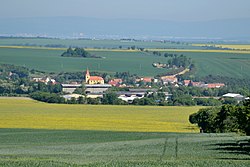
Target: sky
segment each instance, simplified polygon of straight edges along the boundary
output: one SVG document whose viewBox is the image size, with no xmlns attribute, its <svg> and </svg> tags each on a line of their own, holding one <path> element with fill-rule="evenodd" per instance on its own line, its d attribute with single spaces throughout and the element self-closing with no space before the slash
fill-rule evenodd
<svg viewBox="0 0 250 167">
<path fill-rule="evenodd" d="M 67 16 L 73 16 L 109 19 L 144 19 L 157 20 L 180 21 L 202 21 L 226 19 L 239 18 L 250 18 L 250 0 L 0 0 L 0 18 L 33 17 L 44 17 Z"/>
</svg>

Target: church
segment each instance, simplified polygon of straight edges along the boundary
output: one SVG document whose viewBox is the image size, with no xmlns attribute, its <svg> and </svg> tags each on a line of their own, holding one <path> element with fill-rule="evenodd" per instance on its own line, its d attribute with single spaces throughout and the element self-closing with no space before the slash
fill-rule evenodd
<svg viewBox="0 0 250 167">
<path fill-rule="evenodd" d="M 97 84 L 104 84 L 104 79 L 102 77 L 96 76 L 90 76 L 89 70 L 87 69 L 85 77 L 85 83 L 88 84 L 92 85 Z"/>
</svg>

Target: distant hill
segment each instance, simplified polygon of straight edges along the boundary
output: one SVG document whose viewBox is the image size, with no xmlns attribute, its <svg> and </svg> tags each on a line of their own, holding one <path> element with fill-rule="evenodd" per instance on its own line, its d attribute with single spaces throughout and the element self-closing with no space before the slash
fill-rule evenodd
<svg viewBox="0 0 250 167">
<path fill-rule="evenodd" d="M 174 37 L 177 39 L 187 38 L 185 39 L 200 39 L 204 38 L 223 39 L 237 39 L 250 40 L 250 19 L 235 19 L 221 20 L 198 22 L 179 22 L 155 20 L 112 19 L 101 19 L 77 17 L 45 17 L 43 18 L 20 18 L 0 19 L 0 35 L 26 35 L 30 34 L 43 36 L 46 35 L 56 37 L 99 37 L 120 38 L 124 37 L 145 38 L 165 38 L 165 39 Z"/>
</svg>

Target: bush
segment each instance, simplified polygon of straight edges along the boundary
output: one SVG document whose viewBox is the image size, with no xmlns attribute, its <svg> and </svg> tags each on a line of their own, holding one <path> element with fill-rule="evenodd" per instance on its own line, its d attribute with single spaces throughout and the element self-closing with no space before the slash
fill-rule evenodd
<svg viewBox="0 0 250 167">
<path fill-rule="evenodd" d="M 42 92 L 35 92 L 31 94 L 30 93 L 30 97 L 36 100 L 49 103 L 65 103 L 65 99 L 54 93 Z"/>
</svg>

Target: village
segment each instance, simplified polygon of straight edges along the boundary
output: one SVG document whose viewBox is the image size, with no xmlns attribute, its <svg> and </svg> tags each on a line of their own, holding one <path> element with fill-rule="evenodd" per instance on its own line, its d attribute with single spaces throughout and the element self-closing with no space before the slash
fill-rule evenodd
<svg viewBox="0 0 250 167">
<path fill-rule="evenodd" d="M 60 84 L 62 89 L 63 95 L 61 95 L 65 100 L 78 99 L 81 97 L 95 99 L 102 99 L 106 93 L 113 89 L 118 98 L 129 104 L 129 103 L 133 103 L 135 99 L 140 99 L 150 96 L 148 95 L 157 94 L 160 90 L 160 93 L 164 94 L 164 100 L 167 101 L 171 100 L 173 93 L 166 91 L 162 90 L 162 87 L 172 87 L 176 88 L 183 87 L 195 88 L 208 89 L 219 89 L 227 86 L 223 83 L 215 83 L 195 82 L 191 80 L 185 80 L 181 81 L 178 79 L 178 75 L 174 75 L 162 76 L 158 78 L 148 77 L 139 77 L 134 80 L 135 85 L 130 85 L 125 83 L 122 78 L 111 78 L 106 84 L 104 79 L 100 76 L 91 76 L 88 68 L 83 74 L 85 79 L 81 82 L 59 83 L 54 79 L 50 77 L 36 78 L 32 78 L 32 81 L 37 82 L 41 82 L 47 84 Z M 228 92 L 219 97 L 215 96 L 192 96 L 193 99 L 212 99 L 219 99 L 226 98 L 233 99 L 239 103 L 247 98 L 242 95 L 237 93 Z M 79 89 L 84 91 L 81 93 L 76 93 Z"/>
</svg>

